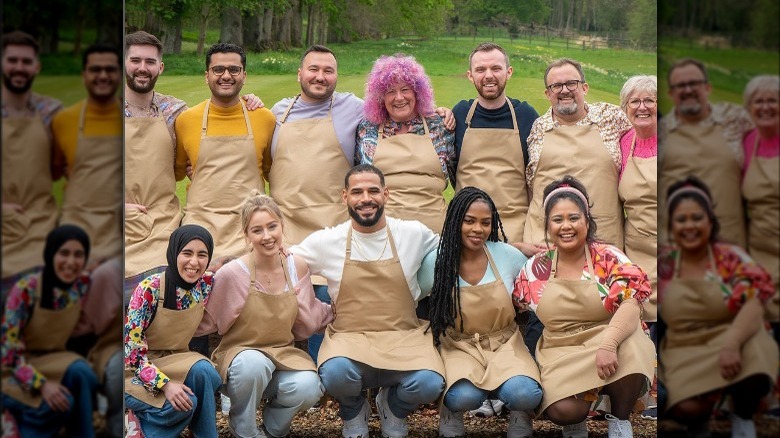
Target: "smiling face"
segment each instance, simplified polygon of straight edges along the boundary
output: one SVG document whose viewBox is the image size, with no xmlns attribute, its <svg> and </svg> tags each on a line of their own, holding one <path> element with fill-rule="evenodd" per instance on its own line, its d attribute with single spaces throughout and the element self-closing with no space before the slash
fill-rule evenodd
<svg viewBox="0 0 780 438">
<path fill-rule="evenodd" d="M 371 172 L 355 173 L 349 177 L 348 187 L 343 190 L 342 198 L 347 206 L 349 214 L 353 221 L 353 228 L 361 232 L 368 233 L 381 229 L 385 225 L 384 208 L 390 193 L 387 188 L 382 186 L 379 175 Z"/>
<path fill-rule="evenodd" d="M 461 227 L 462 246 L 462 250 L 470 252 L 482 251 L 484 245 L 490 234 L 492 227 L 492 212 L 488 204 L 482 200 L 475 200 L 469 207 L 464 216 Z"/>
<path fill-rule="evenodd" d="M 278 254 L 281 246 L 283 234 L 283 230 L 281 221 L 266 210 L 262 209 L 254 212 L 250 218 L 245 234 L 252 247 L 253 251 L 265 256 L 273 256 Z"/>
<path fill-rule="evenodd" d="M 246 72 L 241 63 L 241 55 L 237 53 L 226 53 L 216 52 L 211 55 L 210 63 L 205 74 L 212 96 L 212 100 L 223 105 L 228 106 L 238 103 L 238 97 L 241 90 L 246 79 Z M 216 66 L 226 67 L 225 71 L 220 75 L 215 74 L 210 70 Z M 233 66 L 237 67 L 241 67 L 241 71 L 234 76 L 226 69 Z"/>
<path fill-rule="evenodd" d="M 585 246 L 588 232 L 588 225 L 586 216 L 577 203 L 567 198 L 559 198 L 555 204 L 551 207 L 547 227 L 548 238 L 559 250 L 569 252 L 580 251 Z"/>
<path fill-rule="evenodd" d="M 628 102 L 637 101 L 637 100 L 641 102 L 638 108 L 632 108 L 630 105 L 626 107 L 626 112 L 629 119 L 632 124 L 637 131 L 650 132 L 655 132 L 657 128 L 657 106 L 653 104 L 652 108 L 647 108 L 644 102 L 647 99 L 657 100 L 654 94 L 647 91 L 640 91 L 634 93 L 629 97 Z"/>
<path fill-rule="evenodd" d="M 9 91 L 14 94 L 23 94 L 30 90 L 34 79 L 40 70 L 40 64 L 33 47 L 22 45 L 8 45 L 3 50 L 2 60 L 3 86 Z"/>
<path fill-rule="evenodd" d="M 188 283 L 195 283 L 205 273 L 209 260 L 209 254 L 206 244 L 202 241 L 197 239 L 193 239 L 184 246 L 177 256 L 177 269 L 181 278 Z"/>
<path fill-rule="evenodd" d="M 753 121 L 759 129 L 767 131 L 774 131 L 776 134 L 780 129 L 780 99 L 777 90 L 760 90 L 755 92 L 750 100 L 748 107 L 751 117 Z"/>
<path fill-rule="evenodd" d="M 65 242 L 57 251 L 54 255 L 53 261 L 54 265 L 54 272 L 58 279 L 64 283 L 73 283 L 81 273 L 85 265 L 86 259 L 85 251 L 83 245 L 78 240 L 72 239 Z"/>
<path fill-rule="evenodd" d="M 327 99 L 330 99 L 334 92 L 337 84 L 337 63 L 333 54 L 325 52 L 320 52 L 312 51 L 306 55 L 298 72 L 298 80 L 301 85 L 302 99 L 308 102 L 320 102 Z"/>
<path fill-rule="evenodd" d="M 565 120 L 569 120 L 576 121 L 585 116 L 585 102 L 584 98 L 587 93 L 589 87 L 587 83 L 578 83 L 575 89 L 571 91 L 564 85 L 559 92 L 553 92 L 548 89 L 545 90 L 545 95 L 550 102 L 555 115 Z M 564 64 L 564 65 L 552 68 L 548 73 L 545 86 L 549 86 L 555 84 L 564 84 L 568 82 L 582 80 L 576 67 L 570 64 Z"/>
<path fill-rule="evenodd" d="M 699 251 L 706 246 L 709 242 L 713 227 L 706 210 L 696 200 L 689 198 L 685 198 L 679 202 L 672 213 L 670 225 L 672 237 L 679 248 L 684 251 L 694 252 Z"/>
<path fill-rule="evenodd" d="M 115 98 L 117 89 L 119 88 L 121 75 L 119 61 L 116 54 L 111 52 L 97 52 L 88 55 L 82 76 L 85 86 L 91 99 L 100 102 L 107 102 L 111 101 Z"/>
<path fill-rule="evenodd" d="M 702 118 L 709 113 L 709 108 L 708 97 L 712 89 L 711 84 L 706 81 L 704 73 L 695 65 L 688 64 L 675 68 L 669 76 L 669 94 L 673 101 L 677 112 L 684 118 L 689 118 L 693 119 Z"/>
<path fill-rule="evenodd" d="M 384 93 L 384 104 L 390 118 L 396 122 L 403 122 L 408 121 L 416 116 L 416 95 L 411 85 L 403 83 L 397 83 Z"/>
<path fill-rule="evenodd" d="M 125 67 L 126 85 L 132 90 L 141 94 L 152 92 L 157 80 L 164 69 L 164 65 L 156 47 L 152 45 L 133 45 L 128 48 L 125 63 Z"/>
<path fill-rule="evenodd" d="M 470 68 L 467 73 L 469 80 L 473 83 L 479 94 L 482 98 L 488 101 L 501 100 L 505 98 L 504 93 L 507 81 L 511 76 L 513 71 L 512 67 L 507 65 L 506 57 L 498 50 L 492 50 L 488 51 L 478 51 L 472 56 Z"/>
</svg>

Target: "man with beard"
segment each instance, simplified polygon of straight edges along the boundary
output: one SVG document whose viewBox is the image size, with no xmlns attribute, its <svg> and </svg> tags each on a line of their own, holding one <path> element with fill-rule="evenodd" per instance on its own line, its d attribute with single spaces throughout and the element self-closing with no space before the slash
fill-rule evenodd
<svg viewBox="0 0 780 438">
<path fill-rule="evenodd" d="M 708 98 L 712 90 L 704 65 L 700 61 L 687 58 L 674 63 L 668 71 L 669 94 L 675 105 L 674 110 L 660 120 L 659 127 L 659 170 L 660 178 L 659 193 L 665 193 L 670 185 L 691 175 L 698 177 L 708 186 L 712 194 L 715 213 L 721 225 L 719 237 L 722 241 L 746 247 L 745 216 L 740 188 L 744 158 L 742 139 L 754 126 L 748 112 L 740 105 L 728 103 L 711 104 Z M 658 213 L 659 242 L 665 242 L 667 226 L 666 208 L 659 204 Z M 659 203 L 666 197 L 659 195 Z"/>
<path fill-rule="evenodd" d="M 55 165 L 62 170 L 67 180 L 63 196 L 60 224 L 71 224 L 79 226 L 86 231 L 92 243 L 89 271 L 108 258 L 122 255 L 122 214 L 119 207 L 122 197 L 122 134 L 123 123 L 120 102 L 116 92 L 120 84 L 120 54 L 116 47 L 98 43 L 87 47 L 82 57 L 82 79 L 87 92 L 87 97 L 57 114 L 52 123 L 55 145 Z"/>
<path fill-rule="evenodd" d="M 52 146 L 50 125 L 53 115 L 63 107 L 58 100 L 31 92 L 31 86 L 41 67 L 38 57 L 38 42 L 30 35 L 19 30 L 2 35 L 2 42 L 2 221 L 2 302 L 13 284 L 23 276 L 43 265 L 42 257 L 46 234 L 56 226 L 57 208 L 52 192 Z"/>
<path fill-rule="evenodd" d="M 198 105 L 183 112 L 175 121 L 176 144 L 175 175 L 178 181 L 185 177 L 188 160 L 192 165 L 191 183 L 188 188 L 186 205 L 182 224 L 199 224 L 212 232 L 215 241 L 214 258 L 244 255 L 248 250 L 242 230 L 239 212 L 247 193 L 254 189 L 264 192 L 264 183 L 271 166 L 270 148 L 276 120 L 270 110 L 264 108 L 249 112 L 239 95 L 246 79 L 246 54 L 242 48 L 234 44 L 218 43 L 209 48 L 206 57 L 205 80 L 211 92 L 211 97 Z"/>
<path fill-rule="evenodd" d="M 438 236 L 418 221 L 407 221 L 385 217 L 384 208 L 390 194 L 381 171 L 370 164 L 361 164 L 348 171 L 345 177 L 342 198 L 351 219 L 334 227 L 314 232 L 289 251 L 306 259 L 312 274 L 326 277 L 336 319 L 326 329 L 318 359 L 319 373 L 325 388 L 340 404 L 340 415 L 344 422 L 342 433 L 344 437 L 368 437 L 369 402 L 363 395 L 363 389 L 381 387 L 376 398 L 384 437 L 407 437 L 406 416 L 422 404 L 436 401 L 444 386 L 443 364 L 430 335 L 416 317 L 415 304 L 422 295 L 417 279 L 417 272 L 425 255 L 438 247 Z"/>
</svg>

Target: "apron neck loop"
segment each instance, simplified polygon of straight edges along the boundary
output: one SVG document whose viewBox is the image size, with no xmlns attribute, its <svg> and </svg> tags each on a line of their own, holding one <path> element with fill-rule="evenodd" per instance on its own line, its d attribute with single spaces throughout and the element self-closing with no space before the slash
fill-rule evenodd
<svg viewBox="0 0 780 438">
<path fill-rule="evenodd" d="M 585 248 L 585 256 L 589 274 L 591 279 L 595 280 L 593 263 L 590 248 L 590 244 L 586 243 Z M 550 279 L 555 278 L 557 270 L 558 254 L 558 250 L 555 248 L 552 262 L 551 269 Z"/>
</svg>

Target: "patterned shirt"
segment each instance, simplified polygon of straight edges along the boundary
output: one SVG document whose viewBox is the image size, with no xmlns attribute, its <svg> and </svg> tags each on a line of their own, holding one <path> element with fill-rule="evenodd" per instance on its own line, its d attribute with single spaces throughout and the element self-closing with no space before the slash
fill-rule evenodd
<svg viewBox="0 0 780 438">
<path fill-rule="evenodd" d="M 753 129 L 754 125 L 747 111 L 741 106 L 731 103 L 722 102 L 710 105 L 711 111 L 710 116 L 696 124 L 704 127 L 716 125 L 722 125 L 724 140 L 728 148 L 732 151 L 740 167 L 743 167 L 744 157 L 742 141 L 746 133 Z M 659 143 L 659 160 L 663 161 L 666 140 L 670 134 L 683 124 L 676 116 L 674 108 L 669 114 L 661 118 L 658 129 Z"/>
<path fill-rule="evenodd" d="M 125 118 L 138 117 L 164 117 L 167 126 L 175 145 L 176 138 L 175 134 L 174 125 L 175 121 L 179 114 L 186 110 L 187 106 L 185 102 L 175 97 L 158 93 L 154 90 L 151 106 L 148 110 L 131 105 L 125 100 Z"/>
<path fill-rule="evenodd" d="M 633 297 L 641 303 L 647 300 L 651 292 L 651 286 L 646 273 L 642 268 L 634 264 L 619 250 L 615 246 L 599 243 L 593 243 L 588 247 L 591 253 L 598 291 L 602 302 L 607 312 L 614 313 L 623 301 Z M 527 261 L 516 280 L 513 295 L 513 302 L 521 310 L 535 310 L 540 300 L 551 273 L 554 250 L 549 250 L 534 256 Z M 581 280 L 591 280 L 586 263 L 583 268 Z"/>
<path fill-rule="evenodd" d="M 10 370 L 14 378 L 26 389 L 40 390 L 46 378 L 28 362 L 25 357 L 26 349 L 24 341 L 24 331 L 31 318 L 32 312 L 39 297 L 35 295 L 41 277 L 41 273 L 34 273 L 23 277 L 14 285 L 10 291 L 7 299 L 0 329 L 0 342 L 2 346 L 2 365 L 3 371 Z M 82 275 L 68 290 L 53 288 L 53 310 L 60 310 L 68 308 L 79 303 L 83 304 L 89 287 L 90 278 Z"/>
<path fill-rule="evenodd" d="M 759 265 L 742 249 L 735 245 L 724 243 L 717 243 L 712 246 L 712 253 L 715 266 L 708 266 L 704 279 L 719 283 L 725 304 L 730 312 L 736 314 L 747 301 L 755 297 L 766 305 L 776 292 L 771 278 L 767 272 Z M 664 292 L 668 286 L 669 282 L 675 277 L 676 262 L 680 255 L 678 249 L 674 247 L 667 247 L 659 249 L 658 266 L 658 303 L 661 304 Z"/>
<path fill-rule="evenodd" d="M 51 129 L 51 122 L 57 112 L 63 108 L 62 103 L 58 100 L 51 97 L 42 95 L 35 93 L 31 93 L 27 105 L 27 109 L 32 113 L 39 115 L 47 129 L 47 134 L 51 140 L 52 136 Z M 2 113 L 2 118 L 6 118 L 10 117 L 9 111 L 6 108 L 4 102 L 1 107 Z"/>
<path fill-rule="evenodd" d="M 617 105 L 601 102 L 591 104 L 585 103 L 586 115 L 574 124 L 578 127 L 592 124 L 596 124 L 603 142 L 618 169 L 621 165 L 620 139 L 632 126 L 624 112 Z M 536 119 L 529 135 L 528 142 L 529 161 L 526 168 L 526 175 L 529 191 L 533 189 L 533 181 L 537 171 L 537 167 L 542 150 L 545 133 L 562 125 L 553 116 L 551 106 L 545 114 Z"/>
<path fill-rule="evenodd" d="M 157 309 L 162 274 L 155 274 L 143 280 L 135 289 L 130 300 L 125 321 L 124 332 L 124 345 L 125 367 L 134 373 L 133 383 L 142 384 L 151 394 L 156 394 L 170 379 L 147 358 L 148 348 L 145 332 L 151 323 Z M 190 291 L 177 287 L 176 294 L 177 310 L 186 310 L 199 303 L 206 304 L 212 287 L 212 274 L 207 272 Z"/>
<path fill-rule="evenodd" d="M 455 159 L 455 136 L 453 132 L 446 129 L 442 119 L 437 115 L 425 119 L 428 125 L 430 137 L 441 164 L 442 170 L 447 178 L 452 182 L 451 162 Z M 373 159 L 377 148 L 379 135 L 379 126 L 364 119 L 357 126 L 357 147 L 355 151 L 355 164 L 373 164 Z M 396 136 L 403 125 L 409 125 L 407 134 L 414 135 L 424 135 L 425 131 L 421 115 L 406 122 L 396 122 L 390 119 L 383 127 L 384 137 Z"/>
</svg>

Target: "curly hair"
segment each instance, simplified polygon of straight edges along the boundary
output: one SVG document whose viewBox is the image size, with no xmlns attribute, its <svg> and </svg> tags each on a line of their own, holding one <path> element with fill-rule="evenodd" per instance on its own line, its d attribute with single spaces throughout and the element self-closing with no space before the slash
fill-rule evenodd
<svg viewBox="0 0 780 438">
<path fill-rule="evenodd" d="M 673 221 L 673 216 L 681 201 L 688 199 L 694 201 L 705 211 L 712 226 L 709 241 L 712 243 L 719 241 L 720 223 L 715 214 L 714 207 L 714 203 L 708 186 L 698 178 L 694 176 L 687 176 L 686 178 L 671 185 L 667 190 L 668 227 L 670 231 Z"/>
<path fill-rule="evenodd" d="M 366 82 L 365 91 L 364 111 L 366 119 L 372 123 L 379 124 L 385 121 L 389 115 L 384 103 L 384 93 L 397 83 L 405 83 L 412 87 L 416 97 L 416 104 L 415 111 L 422 116 L 427 117 L 434 114 L 434 106 L 433 90 L 430 79 L 426 74 L 422 65 L 412 56 L 400 53 L 390 56 L 382 56 L 376 60 Z"/>
<path fill-rule="evenodd" d="M 575 203 L 585 217 L 588 227 L 586 235 L 586 242 L 589 244 L 601 241 L 596 237 L 597 225 L 594 217 L 591 213 L 592 205 L 590 202 L 590 198 L 583 184 L 571 175 L 565 175 L 563 178 L 553 181 L 544 188 L 543 192 L 543 196 L 546 201 L 544 208 L 545 220 L 545 242 L 549 248 L 547 228 L 549 228 L 551 210 L 560 200 L 567 199 Z M 587 202 L 587 206 L 579 196 L 570 192 L 558 192 L 550 196 L 550 193 L 559 188 L 568 186 L 574 188 L 582 194 Z"/>
</svg>

